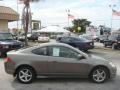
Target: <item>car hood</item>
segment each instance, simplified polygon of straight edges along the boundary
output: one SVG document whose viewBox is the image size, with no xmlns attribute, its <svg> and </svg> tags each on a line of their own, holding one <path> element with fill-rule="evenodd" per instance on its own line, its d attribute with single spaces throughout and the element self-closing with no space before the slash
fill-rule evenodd
<svg viewBox="0 0 120 90">
<path fill-rule="evenodd" d="M 4 41 L 0 41 L 0 44 L 5 44 L 10 45 L 8 44 L 12 45 L 15 45 L 22 44 L 20 41 L 16 40 L 6 40 Z"/>
</svg>

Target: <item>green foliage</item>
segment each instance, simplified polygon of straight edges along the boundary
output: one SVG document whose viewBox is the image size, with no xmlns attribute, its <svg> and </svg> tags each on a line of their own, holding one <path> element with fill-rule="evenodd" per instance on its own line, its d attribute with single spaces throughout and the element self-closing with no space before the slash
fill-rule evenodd
<svg viewBox="0 0 120 90">
<path fill-rule="evenodd" d="M 86 26 L 88 26 L 92 23 L 89 21 L 86 20 L 88 19 L 74 19 L 76 20 L 72 21 L 73 25 L 72 29 L 74 31 L 72 32 L 81 33 L 85 32 L 86 28 Z M 80 29 L 82 30 L 78 30 L 78 27 L 82 28 Z"/>
</svg>

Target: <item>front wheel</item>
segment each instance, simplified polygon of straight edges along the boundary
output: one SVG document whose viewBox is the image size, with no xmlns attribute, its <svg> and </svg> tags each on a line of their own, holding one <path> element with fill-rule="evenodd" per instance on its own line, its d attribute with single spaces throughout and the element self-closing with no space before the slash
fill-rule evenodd
<svg viewBox="0 0 120 90">
<path fill-rule="evenodd" d="M 22 82 L 20 83 L 26 83 L 24 84 L 30 83 L 34 80 L 36 76 L 35 77 L 35 73 L 33 69 L 29 67 L 21 67 L 17 72 L 17 77 L 18 81 Z"/>
<path fill-rule="evenodd" d="M 104 41 L 104 47 L 107 47 L 106 43 Z"/>
<path fill-rule="evenodd" d="M 101 67 L 97 67 L 99 68 L 96 68 L 91 72 L 90 77 L 91 80 L 96 83 L 102 83 L 106 81 L 108 78 L 109 80 L 109 72 L 107 68 Z"/>
</svg>

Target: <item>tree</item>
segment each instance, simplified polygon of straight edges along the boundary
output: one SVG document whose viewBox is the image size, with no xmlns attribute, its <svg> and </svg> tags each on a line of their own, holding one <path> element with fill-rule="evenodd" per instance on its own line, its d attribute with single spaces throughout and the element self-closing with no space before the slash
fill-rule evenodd
<svg viewBox="0 0 120 90">
<path fill-rule="evenodd" d="M 24 5 L 22 16 L 22 20 L 23 28 L 25 31 L 25 45 L 27 46 L 28 45 L 27 38 L 28 29 L 31 29 L 31 17 L 32 19 L 31 15 L 30 4 L 28 3 L 33 2 L 37 2 L 41 0 L 18 0 L 21 1 L 25 4 Z"/>
<path fill-rule="evenodd" d="M 86 28 L 86 26 L 88 26 L 92 23 L 89 21 L 86 20 L 88 19 L 74 19 L 76 20 L 72 21 L 73 25 L 73 29 L 76 33 L 80 33 L 85 32 Z M 78 30 L 78 28 L 79 28 L 79 29 Z"/>
</svg>

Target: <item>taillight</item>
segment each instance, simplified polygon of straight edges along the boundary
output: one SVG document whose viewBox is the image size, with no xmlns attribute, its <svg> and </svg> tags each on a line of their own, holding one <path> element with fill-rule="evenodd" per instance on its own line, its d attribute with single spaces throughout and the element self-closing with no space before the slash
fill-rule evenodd
<svg viewBox="0 0 120 90">
<path fill-rule="evenodd" d="M 12 61 L 11 58 L 7 57 L 3 60 L 6 62 L 11 62 Z"/>
</svg>

